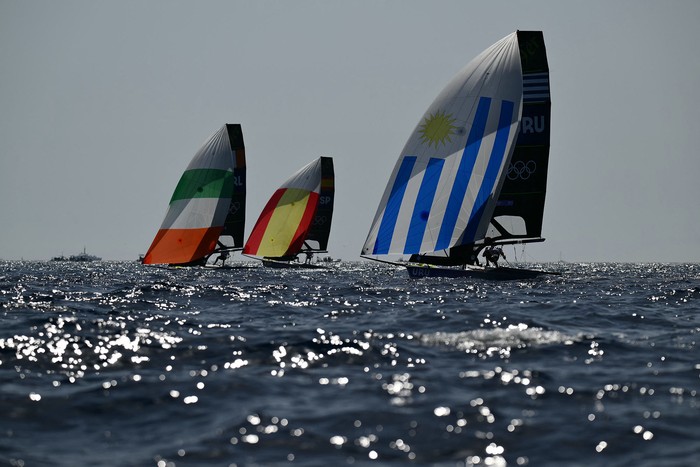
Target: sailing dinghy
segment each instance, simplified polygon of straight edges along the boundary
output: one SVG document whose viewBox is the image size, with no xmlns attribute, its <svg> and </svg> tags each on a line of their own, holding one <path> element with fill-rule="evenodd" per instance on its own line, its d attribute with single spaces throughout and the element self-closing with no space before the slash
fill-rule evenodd
<svg viewBox="0 0 700 467">
<path fill-rule="evenodd" d="M 311 263 L 312 254 L 326 252 L 330 232 L 334 200 L 334 171 L 332 157 L 320 157 L 302 168 L 277 189 L 268 201 L 254 227 L 243 249 L 243 254 L 258 257 L 265 266 L 283 268 L 323 268 L 318 263 Z M 298 255 L 304 253 L 307 261 L 298 262 Z"/>
<path fill-rule="evenodd" d="M 372 260 L 383 255 L 411 255 L 408 262 L 398 264 L 407 267 L 410 277 L 477 277 L 495 279 L 524 279 L 547 273 L 543 271 L 505 267 L 482 267 L 477 257 L 486 246 L 545 241 L 541 236 L 549 153 L 550 111 L 549 73 L 543 34 L 539 31 L 517 31 L 502 39 L 479 55 L 457 74 L 438 96 L 425 113 L 409 138 L 394 168 L 378 208 L 362 251 L 362 256 Z"/>
<path fill-rule="evenodd" d="M 143 264 L 164 264 L 186 266 L 206 266 L 208 258 L 218 253 L 214 265 L 220 260 L 223 267 L 229 252 L 241 250 L 243 246 L 245 214 L 246 180 L 245 148 L 240 124 L 225 124 L 207 140 L 195 155 L 181 177 L 172 196 L 165 218 L 148 251 L 143 259 Z"/>
</svg>

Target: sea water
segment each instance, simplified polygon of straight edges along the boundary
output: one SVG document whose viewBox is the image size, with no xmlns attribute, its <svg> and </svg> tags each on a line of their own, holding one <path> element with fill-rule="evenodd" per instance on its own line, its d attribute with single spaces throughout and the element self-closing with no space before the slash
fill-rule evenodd
<svg viewBox="0 0 700 467">
<path fill-rule="evenodd" d="M 470 279 L 409 279 L 405 270 L 375 264 L 343 262 L 323 270 L 284 270 L 253 267 L 230 269 L 168 269 L 123 262 L 1 262 L 0 267 L 0 464 L 26 466 L 432 465 L 447 466 L 680 466 L 697 465 L 700 457 L 700 264 L 544 264 L 563 273 L 533 280 L 494 282 Z"/>
</svg>

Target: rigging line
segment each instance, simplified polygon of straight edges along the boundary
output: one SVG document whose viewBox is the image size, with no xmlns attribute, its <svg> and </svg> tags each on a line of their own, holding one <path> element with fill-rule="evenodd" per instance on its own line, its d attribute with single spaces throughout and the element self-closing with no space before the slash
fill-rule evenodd
<svg viewBox="0 0 700 467">
<path fill-rule="evenodd" d="M 530 262 L 540 263 L 542 262 L 525 251 L 525 244 L 523 244 L 523 254 L 528 257 L 532 261 Z"/>
<path fill-rule="evenodd" d="M 244 256 L 254 260 L 262 261 L 262 258 L 250 255 L 251 254 L 243 254 L 242 252 L 241 256 Z"/>
</svg>

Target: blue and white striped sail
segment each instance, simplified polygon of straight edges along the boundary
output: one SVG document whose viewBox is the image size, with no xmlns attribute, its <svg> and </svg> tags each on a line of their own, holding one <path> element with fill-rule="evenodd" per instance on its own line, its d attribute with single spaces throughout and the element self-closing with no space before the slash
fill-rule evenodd
<svg viewBox="0 0 700 467">
<path fill-rule="evenodd" d="M 398 160 L 387 185 L 362 251 L 363 255 L 431 253 L 484 238 L 502 185 L 502 177 L 512 155 L 522 114 L 523 82 L 517 34 L 513 33 L 485 50 L 456 75 L 429 107 L 409 138 Z"/>
</svg>

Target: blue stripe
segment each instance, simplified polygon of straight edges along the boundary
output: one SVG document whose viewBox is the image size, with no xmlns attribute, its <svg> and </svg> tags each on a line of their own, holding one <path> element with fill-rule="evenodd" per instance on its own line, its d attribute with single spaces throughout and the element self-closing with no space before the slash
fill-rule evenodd
<svg viewBox="0 0 700 467">
<path fill-rule="evenodd" d="M 427 224 L 430 212 L 436 192 L 437 187 L 444 164 L 444 159 L 432 158 L 428 162 L 418 194 L 412 215 L 405 244 L 404 254 L 408 254 L 419 253 Z"/>
<path fill-rule="evenodd" d="M 373 254 L 388 254 L 396 223 L 408 182 L 417 158 L 414 156 L 408 156 L 403 159 L 390 193 L 376 238 Z"/>
<path fill-rule="evenodd" d="M 506 153 L 508 138 L 512 121 L 514 106 L 513 102 L 504 100 L 502 101 L 497 133 L 482 184 L 477 195 L 469 221 L 463 237 L 463 243 L 472 242 L 479 224 L 488 200 L 497 182 L 497 177 Z"/>
<path fill-rule="evenodd" d="M 482 138 L 483 138 L 491 101 L 491 98 L 481 96 L 474 119 L 460 162 L 452 188 L 439 234 L 435 249 L 440 250 L 448 248 L 453 234 L 462 203 L 464 199 L 471 175 L 480 147 Z"/>
</svg>

